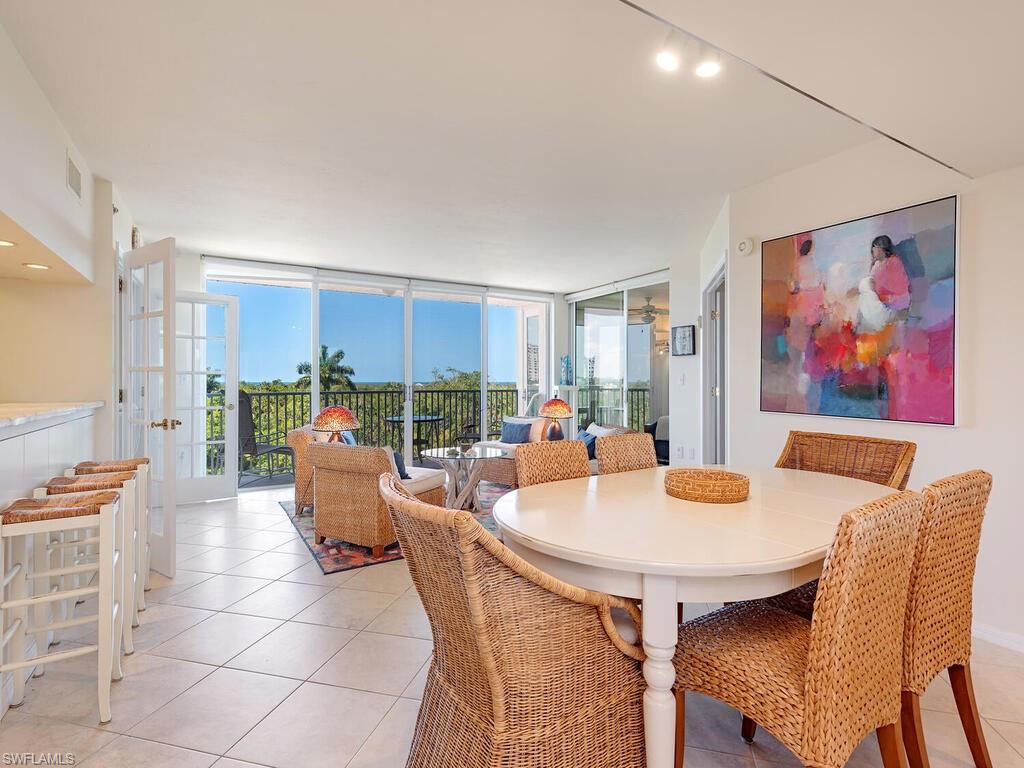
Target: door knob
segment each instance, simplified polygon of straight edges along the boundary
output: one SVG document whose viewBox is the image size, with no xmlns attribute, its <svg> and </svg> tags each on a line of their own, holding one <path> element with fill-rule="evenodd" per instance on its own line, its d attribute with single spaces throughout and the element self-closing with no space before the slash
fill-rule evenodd
<svg viewBox="0 0 1024 768">
<path fill-rule="evenodd" d="M 165 418 L 161 421 L 152 421 L 150 426 L 153 428 L 161 428 L 165 430 L 170 428 L 169 419 Z"/>
<path fill-rule="evenodd" d="M 182 422 L 181 421 L 176 419 L 172 419 L 171 421 L 170 419 L 170 429 L 174 430 L 177 426 L 181 426 Z"/>
<path fill-rule="evenodd" d="M 235 406 L 233 403 L 229 403 L 226 407 L 228 411 L 234 410 Z"/>
</svg>

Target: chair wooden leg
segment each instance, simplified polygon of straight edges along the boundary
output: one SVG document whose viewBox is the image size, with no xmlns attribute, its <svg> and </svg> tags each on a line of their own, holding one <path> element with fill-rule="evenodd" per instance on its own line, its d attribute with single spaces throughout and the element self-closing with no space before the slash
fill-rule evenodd
<svg viewBox="0 0 1024 768">
<path fill-rule="evenodd" d="M 376 545 L 372 547 L 372 556 L 376 559 L 382 558 L 384 553 L 384 545 Z"/>
<path fill-rule="evenodd" d="M 948 668 L 948 672 L 959 714 L 975 764 L 979 768 L 992 768 L 992 763 L 987 747 L 983 731 L 982 722 L 976 704 L 970 666 L 966 665 L 955 665 Z"/>
<path fill-rule="evenodd" d="M 321 535 L 315 533 L 314 538 L 315 543 L 318 545 L 322 544 L 325 541 L 325 537 Z"/>
<path fill-rule="evenodd" d="M 674 768 L 682 768 L 684 761 L 685 739 L 685 691 L 678 688 L 675 691 L 675 699 L 676 707 Z"/>
<path fill-rule="evenodd" d="M 929 768 L 929 762 L 924 737 L 920 705 L 920 697 L 915 693 L 908 691 L 902 691 L 901 727 L 902 731 L 902 736 L 907 755 L 910 768 Z"/>
<path fill-rule="evenodd" d="M 880 727 L 876 731 L 877 738 L 884 768 L 906 768 L 906 757 L 904 753 L 902 740 L 900 736 L 900 722 Z"/>
<path fill-rule="evenodd" d="M 742 719 L 741 734 L 745 742 L 750 743 L 754 741 L 757 725 L 755 721 L 744 715 Z"/>
</svg>

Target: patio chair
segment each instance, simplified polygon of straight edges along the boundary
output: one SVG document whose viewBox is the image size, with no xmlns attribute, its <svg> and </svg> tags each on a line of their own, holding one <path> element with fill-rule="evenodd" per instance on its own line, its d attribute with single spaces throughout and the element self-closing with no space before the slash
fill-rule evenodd
<svg viewBox="0 0 1024 768">
<path fill-rule="evenodd" d="M 238 437 L 239 441 L 239 476 L 243 474 L 246 457 L 252 462 L 267 456 L 268 478 L 274 478 L 274 455 L 288 456 L 291 461 L 291 472 L 294 476 L 295 468 L 294 454 L 291 447 L 286 444 L 286 432 L 282 430 L 264 434 L 257 434 L 254 420 L 251 394 L 239 389 Z"/>
</svg>

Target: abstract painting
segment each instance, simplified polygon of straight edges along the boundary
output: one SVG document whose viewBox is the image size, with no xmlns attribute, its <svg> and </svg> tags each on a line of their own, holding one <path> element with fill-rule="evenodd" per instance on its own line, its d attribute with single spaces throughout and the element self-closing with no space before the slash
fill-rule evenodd
<svg viewBox="0 0 1024 768">
<path fill-rule="evenodd" d="M 944 424 L 954 424 L 956 253 L 957 198 L 950 197 L 762 243 L 761 411 Z"/>
</svg>

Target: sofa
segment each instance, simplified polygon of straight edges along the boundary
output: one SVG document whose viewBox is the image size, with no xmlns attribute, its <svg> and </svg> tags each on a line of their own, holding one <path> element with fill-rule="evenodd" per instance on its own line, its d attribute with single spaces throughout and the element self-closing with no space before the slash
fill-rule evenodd
<svg viewBox="0 0 1024 768">
<path fill-rule="evenodd" d="M 503 442 L 499 439 L 479 441 L 475 446 L 500 448 L 506 452 L 506 457 L 483 462 L 480 480 L 516 488 L 518 484 L 515 467 L 515 452 L 520 444 Z M 531 423 L 531 428 L 528 442 L 540 442 L 543 438 L 548 419 L 541 417 L 506 417 L 504 421 L 515 423 Z M 593 423 L 587 427 L 587 431 L 596 436 L 619 434 L 633 431 L 624 427 L 612 425 L 600 425 Z M 599 473 L 597 459 L 591 459 L 589 463 L 592 476 Z M 576 436 L 567 436 L 568 439 Z"/>
</svg>

